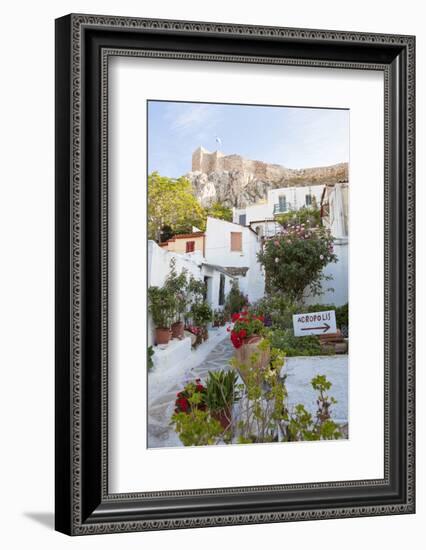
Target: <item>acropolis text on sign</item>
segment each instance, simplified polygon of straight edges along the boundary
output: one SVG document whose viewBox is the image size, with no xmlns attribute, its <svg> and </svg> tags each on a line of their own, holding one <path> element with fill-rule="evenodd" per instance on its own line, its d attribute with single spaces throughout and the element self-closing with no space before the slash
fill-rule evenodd
<svg viewBox="0 0 426 550">
<path fill-rule="evenodd" d="M 336 333 L 336 327 L 335 310 L 329 310 L 327 311 L 298 314 L 293 315 L 293 320 L 294 336 L 300 336 L 330 334 Z"/>
</svg>

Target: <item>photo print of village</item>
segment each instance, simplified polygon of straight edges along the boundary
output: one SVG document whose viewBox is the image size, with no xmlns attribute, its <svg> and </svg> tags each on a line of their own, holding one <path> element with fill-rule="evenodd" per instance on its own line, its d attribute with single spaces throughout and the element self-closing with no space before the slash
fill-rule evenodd
<svg viewBox="0 0 426 550">
<path fill-rule="evenodd" d="M 147 448 L 317 441 L 348 439 L 348 359 L 349 341 L 348 268 L 349 246 L 349 110 L 339 109 L 161 101 L 149 100 L 148 107 L 147 315 Z"/>
</svg>

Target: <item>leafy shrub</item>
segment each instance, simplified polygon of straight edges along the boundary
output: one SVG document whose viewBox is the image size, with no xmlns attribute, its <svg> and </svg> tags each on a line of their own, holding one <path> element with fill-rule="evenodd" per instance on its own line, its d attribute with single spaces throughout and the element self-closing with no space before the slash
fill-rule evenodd
<svg viewBox="0 0 426 550">
<path fill-rule="evenodd" d="M 240 311 L 247 305 L 248 301 L 246 296 L 240 291 L 238 283 L 235 279 L 231 284 L 231 288 L 226 298 L 225 305 L 225 312 L 229 315 L 241 312 Z"/>
<path fill-rule="evenodd" d="M 306 226 L 315 227 L 321 225 L 321 216 L 320 209 L 316 208 L 312 208 L 302 207 L 297 211 L 293 211 L 282 214 L 276 216 L 276 221 L 285 228 L 294 225 L 299 225 L 303 224 Z"/>
<path fill-rule="evenodd" d="M 217 326 L 222 326 L 226 324 L 227 318 L 226 314 L 223 310 L 217 309 L 213 312 L 213 321 L 216 327 Z"/>
<path fill-rule="evenodd" d="M 305 289 L 309 289 L 311 295 L 319 295 L 323 292 L 322 287 L 322 280 L 329 280 L 332 276 L 324 276 L 323 268 L 331 262 L 337 262 L 337 257 L 333 251 L 333 238 L 330 231 L 318 225 L 296 222 L 285 225 L 281 233 L 272 238 L 267 240 L 263 248 L 258 254 L 258 260 L 265 269 L 266 283 L 266 289 L 268 293 L 280 292 L 293 301 L 298 302 L 302 300 Z"/>
<path fill-rule="evenodd" d="M 268 326 L 273 326 L 274 328 L 289 329 L 293 327 L 292 318 L 293 314 L 300 312 L 300 307 L 296 306 L 294 302 L 280 293 L 275 293 L 266 296 L 251 306 L 250 310 L 253 314 L 265 317 L 265 324 Z"/>
<path fill-rule="evenodd" d="M 176 259 L 172 258 L 170 261 L 170 268 L 164 286 L 174 297 L 174 302 L 175 304 L 173 317 L 175 321 L 180 321 L 184 313 L 185 313 L 188 301 L 188 285 L 187 270 L 184 268 L 178 276 L 176 269 Z"/>
<path fill-rule="evenodd" d="M 342 327 L 349 327 L 349 307 L 348 303 L 336 308 L 336 323 L 339 328 Z"/>
<path fill-rule="evenodd" d="M 169 328 L 173 320 L 176 307 L 176 300 L 174 295 L 170 292 L 168 288 L 163 287 L 152 286 L 148 288 L 148 308 L 152 316 L 154 324 L 156 328 Z"/>
<path fill-rule="evenodd" d="M 319 336 L 309 336 L 295 337 L 292 329 L 277 329 L 270 331 L 268 337 L 271 342 L 271 346 L 284 351 L 287 357 L 304 356 L 330 355 L 334 353 L 334 348 L 330 347 L 321 347 Z"/>
<path fill-rule="evenodd" d="M 147 350 L 147 366 L 148 370 L 151 370 L 154 366 L 153 360 L 152 358 L 154 354 L 154 350 L 152 346 L 149 346 Z"/>
<path fill-rule="evenodd" d="M 196 302 L 191 305 L 190 312 L 193 321 L 196 326 L 201 327 L 205 327 L 212 319 L 212 310 L 207 302 Z"/>
</svg>

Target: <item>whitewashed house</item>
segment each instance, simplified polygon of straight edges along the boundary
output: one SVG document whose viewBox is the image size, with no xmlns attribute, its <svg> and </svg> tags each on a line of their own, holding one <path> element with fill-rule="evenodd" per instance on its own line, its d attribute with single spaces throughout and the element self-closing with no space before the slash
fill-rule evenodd
<svg viewBox="0 0 426 550">
<path fill-rule="evenodd" d="M 258 301 L 264 294 L 264 272 L 257 259 L 257 254 L 261 249 L 261 240 L 257 233 L 251 228 L 234 223 L 219 219 L 208 217 L 206 229 L 205 258 L 207 264 L 217 268 L 238 280 L 240 290 L 247 295 L 250 302 Z M 213 289 L 213 294 L 217 291 Z"/>
<path fill-rule="evenodd" d="M 325 275 L 331 275 L 334 279 L 323 282 L 324 294 L 318 297 L 308 297 L 306 303 L 314 303 L 333 304 L 337 306 L 345 305 L 348 301 L 349 245 L 348 202 L 349 188 L 347 183 L 327 184 L 324 189 L 320 204 L 322 221 L 324 226 L 328 228 L 334 238 L 334 252 L 338 260 L 337 262 L 328 264 L 324 270 Z M 326 290 L 329 286 L 333 291 Z"/>
<path fill-rule="evenodd" d="M 349 247 L 348 226 L 348 183 L 343 183 L 281 188 L 269 190 L 267 200 L 241 209 L 233 208 L 233 222 L 253 230 L 261 237 L 273 237 L 281 228 L 275 219 L 277 215 L 298 210 L 303 207 L 320 207 L 322 219 L 324 226 L 329 228 L 334 239 L 334 252 L 339 260 L 335 263 L 328 264 L 323 272 L 327 276 L 331 275 L 334 279 L 323 282 L 323 294 L 319 296 L 307 296 L 305 300 L 307 304 L 318 303 L 342 305 L 348 302 L 348 251 Z"/>
<path fill-rule="evenodd" d="M 269 237 L 275 235 L 278 228 L 275 219 L 276 215 L 298 210 L 303 207 L 310 207 L 319 206 L 325 185 L 307 185 L 309 186 L 288 187 L 268 190 L 267 200 L 249 206 L 241 209 L 233 208 L 233 222 L 245 226 L 249 227 L 254 230 L 261 236 Z"/>
<path fill-rule="evenodd" d="M 166 246 L 160 246 L 154 241 L 148 240 L 148 286 L 163 286 L 170 270 L 170 263 L 173 258 L 176 260 L 175 268 L 178 274 L 184 270 L 198 280 L 203 281 L 206 285 L 206 299 L 212 309 L 222 309 L 225 304 L 226 297 L 236 276 L 229 272 L 224 268 L 219 265 L 210 265 L 199 250 L 191 252 L 176 252 L 168 250 Z M 148 346 L 152 345 L 154 341 L 154 333 L 155 329 L 150 314 L 148 314 Z M 183 246 L 183 250 L 187 249 Z"/>
</svg>

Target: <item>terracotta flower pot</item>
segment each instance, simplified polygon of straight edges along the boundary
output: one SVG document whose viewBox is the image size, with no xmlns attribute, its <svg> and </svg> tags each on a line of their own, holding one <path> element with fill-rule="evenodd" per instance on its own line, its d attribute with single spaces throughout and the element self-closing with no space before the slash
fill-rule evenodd
<svg viewBox="0 0 426 550">
<path fill-rule="evenodd" d="M 254 335 L 245 339 L 243 345 L 235 351 L 236 359 L 242 366 L 238 369 L 242 379 L 246 383 L 246 376 L 249 370 L 253 368 L 259 371 L 259 380 L 260 378 L 260 371 L 266 369 L 269 364 L 270 358 L 270 353 L 268 350 L 260 351 L 258 348 L 259 344 L 262 340 L 261 336 Z M 252 355 L 256 353 L 259 355 L 255 364 L 252 364 L 251 359 Z"/>
<path fill-rule="evenodd" d="M 181 320 L 177 322 L 173 323 L 171 327 L 172 333 L 172 338 L 176 338 L 181 339 L 184 337 L 184 324 Z"/>
<path fill-rule="evenodd" d="M 161 345 L 168 344 L 171 338 L 171 332 L 169 328 L 156 328 L 155 331 L 155 337 L 156 343 L 157 345 Z"/>
</svg>

